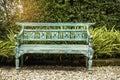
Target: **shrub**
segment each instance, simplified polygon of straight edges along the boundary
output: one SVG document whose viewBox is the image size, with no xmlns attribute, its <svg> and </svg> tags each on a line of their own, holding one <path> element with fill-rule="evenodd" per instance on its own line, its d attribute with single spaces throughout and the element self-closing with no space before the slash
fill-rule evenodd
<svg viewBox="0 0 120 80">
<path fill-rule="evenodd" d="M 120 31 L 115 30 L 114 27 L 110 30 L 108 30 L 104 25 L 103 27 L 99 28 L 101 27 L 97 28 L 94 29 L 92 28 L 91 27 L 90 31 L 93 37 L 93 47 L 95 51 L 95 56 L 96 58 L 101 56 L 106 57 L 102 55 L 104 55 L 104 54 L 110 57 L 111 57 L 115 54 L 113 53 L 119 53 L 120 51 L 120 41 L 119 34 L 120 36 Z"/>
<path fill-rule="evenodd" d="M 13 53 L 14 51 L 14 46 L 15 48 L 14 43 L 15 43 L 14 38 L 14 34 L 11 30 L 7 31 L 10 33 L 7 35 L 7 40 L 3 41 L 0 41 L 0 56 L 2 56 L 7 58 L 11 58 L 15 55 Z"/>
</svg>

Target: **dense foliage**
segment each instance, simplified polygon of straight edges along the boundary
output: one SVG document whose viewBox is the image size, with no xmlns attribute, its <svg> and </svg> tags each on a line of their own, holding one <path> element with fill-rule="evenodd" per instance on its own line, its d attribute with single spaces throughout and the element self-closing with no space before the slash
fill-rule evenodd
<svg viewBox="0 0 120 80">
<path fill-rule="evenodd" d="M 2 20 L 4 22 L 14 23 L 17 21 L 34 22 L 96 22 L 96 24 L 94 27 L 106 25 L 109 28 L 113 28 L 111 27 L 115 25 L 115 29 L 116 28 L 120 27 L 120 22 L 119 24 L 120 18 L 120 4 L 119 0 L 83 0 L 1 0 L 4 2 L 1 2 L 0 15 L 0 20 Z"/>
<path fill-rule="evenodd" d="M 120 3 L 116 0 L 108 0 L 110 1 L 104 0 L 52 0 L 52 1 L 48 3 L 50 3 L 49 7 L 50 6 L 48 10 L 51 11 L 48 13 L 50 13 L 47 20 L 49 23 L 49 21 L 56 22 L 72 22 L 70 21 L 75 22 L 96 22 L 96 25 L 93 27 L 96 27 L 105 25 L 109 28 L 112 28 L 112 26 L 120 27 L 120 22 L 119 24 L 120 18 Z"/>
<path fill-rule="evenodd" d="M 103 55 L 107 57 L 109 56 L 110 57 L 115 57 L 113 56 L 117 53 L 120 54 L 120 37 L 119 39 L 120 31 L 119 30 L 115 30 L 113 26 L 112 29 L 108 30 L 104 25 L 103 27 L 99 28 L 90 29 L 90 31 L 93 37 L 93 47 L 95 51 L 95 55 L 96 59 L 98 57 L 103 57 Z"/>
<path fill-rule="evenodd" d="M 119 28 L 120 26 L 120 22 L 119 24 L 120 18 L 120 2 L 117 0 L 108 0 L 110 1 L 104 0 L 72 0 L 35 0 L 29 0 L 29 5 L 27 1 L 21 0 L 23 7 L 23 13 L 21 15 L 21 21 L 25 21 L 40 22 L 96 22 L 96 25 L 93 26 L 96 27 L 106 25 L 108 29 L 109 28 L 112 28 L 112 26 L 115 26 L 115 28 Z"/>
</svg>

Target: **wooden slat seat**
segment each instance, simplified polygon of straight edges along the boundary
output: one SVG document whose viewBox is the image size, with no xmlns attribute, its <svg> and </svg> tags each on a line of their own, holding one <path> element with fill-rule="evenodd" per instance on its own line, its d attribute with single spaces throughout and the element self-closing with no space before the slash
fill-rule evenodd
<svg viewBox="0 0 120 80">
<path fill-rule="evenodd" d="M 70 45 L 66 44 L 68 45 L 62 44 L 64 45 L 60 44 L 54 44 L 56 45 L 50 44 L 25 44 L 20 46 L 20 51 L 23 51 L 25 53 L 59 53 L 63 54 L 61 53 L 65 54 L 69 54 L 67 53 L 72 54 L 82 54 L 80 53 L 85 54 L 87 51 L 88 53 L 89 47 L 88 45 Z"/>
</svg>

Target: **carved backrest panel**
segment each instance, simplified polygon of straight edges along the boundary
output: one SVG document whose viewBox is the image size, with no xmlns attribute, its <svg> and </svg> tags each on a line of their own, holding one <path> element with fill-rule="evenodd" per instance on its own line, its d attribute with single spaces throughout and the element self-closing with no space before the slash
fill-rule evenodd
<svg viewBox="0 0 120 80">
<path fill-rule="evenodd" d="M 22 33 L 21 39 L 22 43 L 24 41 L 87 41 L 88 43 L 88 35 L 90 35 L 89 32 L 88 27 L 96 23 L 76 23 L 70 22 L 64 23 L 66 22 L 62 23 L 41 23 L 37 22 L 39 23 L 35 22 L 37 23 L 33 22 L 18 22 L 15 24 L 22 26 L 22 31 L 21 29 L 20 36 Z"/>
<path fill-rule="evenodd" d="M 75 41 L 80 40 L 87 40 L 87 35 L 88 37 L 87 33 L 87 30 L 79 30 L 75 29 L 77 30 L 71 30 L 73 29 L 69 30 L 65 29 L 67 30 L 32 30 L 34 29 L 26 30 L 28 29 L 24 30 L 24 33 L 23 40 L 44 40 L 48 41 L 46 40 L 55 41 L 66 41 L 77 40 Z"/>
</svg>

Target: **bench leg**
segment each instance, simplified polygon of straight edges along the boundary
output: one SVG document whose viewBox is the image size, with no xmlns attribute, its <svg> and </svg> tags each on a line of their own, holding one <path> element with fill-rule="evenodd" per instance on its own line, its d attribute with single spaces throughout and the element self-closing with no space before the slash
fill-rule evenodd
<svg viewBox="0 0 120 80">
<path fill-rule="evenodd" d="M 86 57 L 86 65 L 85 65 L 87 69 L 88 67 L 88 57 Z"/>
<path fill-rule="evenodd" d="M 21 68 L 23 65 L 23 58 L 24 58 L 22 54 L 21 59 Z"/>
<path fill-rule="evenodd" d="M 19 68 L 20 70 L 19 63 L 19 59 L 20 58 L 16 57 L 16 67 L 17 75 L 19 72 Z"/>
<path fill-rule="evenodd" d="M 92 60 L 94 51 L 91 49 L 90 50 L 88 58 L 88 70 L 89 74 L 92 74 Z"/>
<path fill-rule="evenodd" d="M 92 74 L 92 60 L 93 59 L 89 58 L 88 63 L 88 68 L 89 74 Z"/>
</svg>

